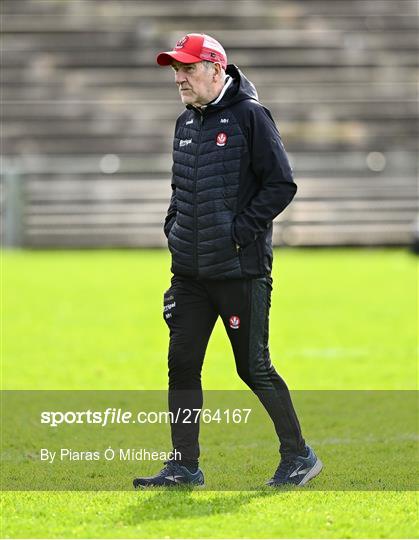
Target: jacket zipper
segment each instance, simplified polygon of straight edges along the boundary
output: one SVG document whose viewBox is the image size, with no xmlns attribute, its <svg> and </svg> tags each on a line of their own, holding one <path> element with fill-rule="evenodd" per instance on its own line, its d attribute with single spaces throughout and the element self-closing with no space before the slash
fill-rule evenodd
<svg viewBox="0 0 419 540">
<path fill-rule="evenodd" d="M 203 113 L 199 110 L 200 118 L 200 127 L 198 136 L 197 151 L 195 166 L 194 177 L 193 205 L 194 219 L 194 223 L 193 232 L 194 236 L 193 241 L 193 267 L 195 271 L 197 276 L 199 276 L 198 259 L 198 234 L 197 211 L 197 187 L 198 165 L 199 151 L 201 139 L 203 122 L 204 118 Z"/>
</svg>

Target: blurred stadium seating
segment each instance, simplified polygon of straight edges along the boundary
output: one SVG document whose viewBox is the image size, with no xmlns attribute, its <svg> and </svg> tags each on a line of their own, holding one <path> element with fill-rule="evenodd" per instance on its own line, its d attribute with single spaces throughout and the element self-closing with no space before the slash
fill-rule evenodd
<svg viewBox="0 0 419 540">
<path fill-rule="evenodd" d="M 169 49 L 185 33 L 195 31 L 211 34 L 224 44 L 231 63 L 236 63 L 257 86 L 261 101 L 272 110 L 291 158 L 299 190 L 295 201 L 275 222 L 275 243 L 290 245 L 402 245 L 412 242 L 418 205 L 416 177 L 418 132 L 417 82 L 418 68 L 418 9 L 416 1 L 362 0 L 213 1 L 43 0 L 2 0 L 2 109 L 3 243 L 35 247 L 164 246 L 162 224 L 170 194 L 171 144 L 175 118 L 183 109 L 175 87 L 172 72 L 154 65 L 158 51 Z"/>
</svg>

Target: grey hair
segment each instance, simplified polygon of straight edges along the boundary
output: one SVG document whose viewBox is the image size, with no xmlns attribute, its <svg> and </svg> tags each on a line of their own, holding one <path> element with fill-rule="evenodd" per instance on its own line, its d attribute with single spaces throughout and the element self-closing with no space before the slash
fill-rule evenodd
<svg viewBox="0 0 419 540">
<path fill-rule="evenodd" d="M 206 70 L 207 70 L 214 65 L 214 63 L 210 61 L 204 60 L 202 60 L 202 64 L 203 64 Z M 221 75 L 223 81 L 226 77 L 226 74 L 225 70 L 221 67 Z"/>
</svg>

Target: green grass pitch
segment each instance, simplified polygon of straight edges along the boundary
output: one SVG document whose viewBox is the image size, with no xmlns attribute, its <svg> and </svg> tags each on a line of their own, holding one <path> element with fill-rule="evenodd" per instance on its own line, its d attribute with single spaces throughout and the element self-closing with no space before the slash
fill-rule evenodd
<svg viewBox="0 0 419 540">
<path fill-rule="evenodd" d="M 164 389 L 166 385 L 167 328 L 162 317 L 162 296 L 170 281 L 169 260 L 167 251 L 110 251 L 2 252 L 2 385 L 3 389 Z M 282 249 L 275 252 L 270 344 L 272 361 L 292 389 L 328 390 L 337 389 L 416 389 L 417 373 L 416 311 L 417 275 L 416 259 L 404 250 L 338 249 L 334 250 Z M 225 538 L 234 537 L 261 538 L 336 538 L 417 538 L 417 496 L 415 492 L 316 491 L 314 482 L 307 489 L 272 493 L 266 490 L 247 492 L 3 492 L 2 497 L 2 537 L 7 538 Z M 206 354 L 202 382 L 206 389 L 245 389 L 236 374 L 230 346 L 221 326 L 218 322 Z M 226 458 L 226 467 L 235 466 Z"/>
</svg>

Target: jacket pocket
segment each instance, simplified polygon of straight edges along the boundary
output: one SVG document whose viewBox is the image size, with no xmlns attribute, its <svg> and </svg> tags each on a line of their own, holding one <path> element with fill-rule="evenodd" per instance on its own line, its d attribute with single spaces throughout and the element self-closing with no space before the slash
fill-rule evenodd
<svg viewBox="0 0 419 540">
<path fill-rule="evenodd" d="M 239 248 L 239 253 L 240 261 L 242 272 L 244 277 L 250 277 L 260 275 L 263 273 L 260 269 L 259 255 L 258 251 L 257 242 L 255 241 L 242 248 Z"/>
<path fill-rule="evenodd" d="M 164 226 L 164 233 L 166 237 L 167 238 L 168 238 L 171 230 L 176 220 L 176 216 L 173 216 Z"/>
<path fill-rule="evenodd" d="M 237 209 L 237 202 L 238 186 L 236 185 L 228 185 L 224 184 L 224 185 L 223 193 L 224 205 L 234 213 L 236 213 Z"/>
<path fill-rule="evenodd" d="M 173 233 L 176 226 L 176 219 L 175 219 L 170 229 L 169 230 L 167 238 L 168 246 L 170 252 L 173 253 L 173 248 L 172 244 L 173 240 Z"/>
<path fill-rule="evenodd" d="M 263 234 L 256 239 L 256 243 L 258 262 L 259 270 L 261 274 L 267 273 L 266 272 L 264 257 L 264 251 L 265 235 Z"/>
</svg>

